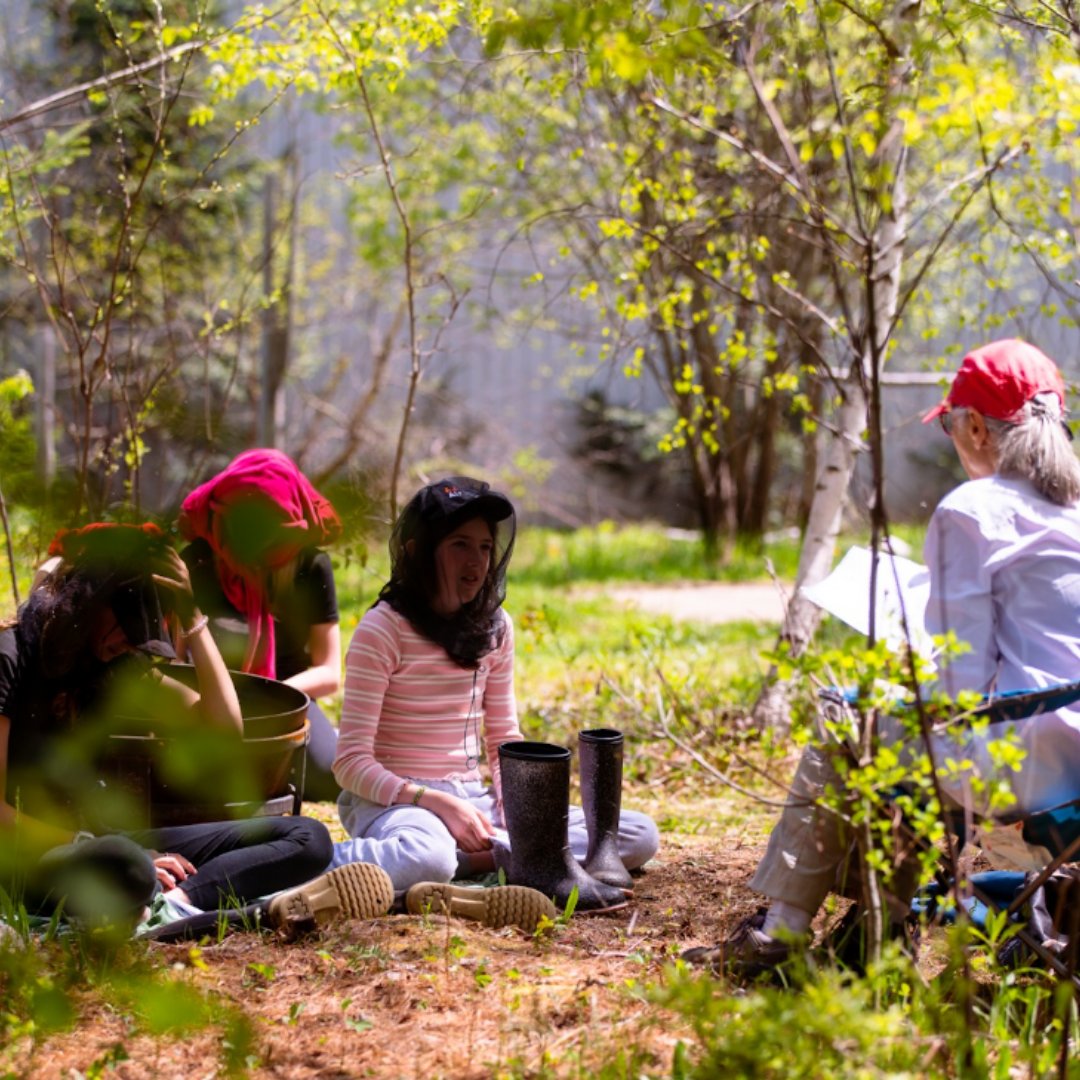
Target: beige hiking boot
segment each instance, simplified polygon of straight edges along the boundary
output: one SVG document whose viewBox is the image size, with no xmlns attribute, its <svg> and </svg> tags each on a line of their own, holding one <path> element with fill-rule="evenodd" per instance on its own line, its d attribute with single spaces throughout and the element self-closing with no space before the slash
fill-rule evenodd
<svg viewBox="0 0 1080 1080">
<path fill-rule="evenodd" d="M 298 887 L 282 892 L 270 900 L 266 913 L 270 925 L 291 934 L 323 925 L 340 918 L 368 919 L 387 914 L 393 902 L 394 892 L 391 878 L 380 866 L 363 863 L 350 863 L 330 871 Z"/>
<path fill-rule="evenodd" d="M 471 887 L 429 882 L 421 882 L 411 887 L 406 894 L 406 909 L 411 914 L 443 913 L 477 921 L 490 928 L 515 925 L 531 933 L 536 929 L 542 918 L 555 919 L 557 911 L 552 901 L 537 890 L 522 886 Z"/>
</svg>

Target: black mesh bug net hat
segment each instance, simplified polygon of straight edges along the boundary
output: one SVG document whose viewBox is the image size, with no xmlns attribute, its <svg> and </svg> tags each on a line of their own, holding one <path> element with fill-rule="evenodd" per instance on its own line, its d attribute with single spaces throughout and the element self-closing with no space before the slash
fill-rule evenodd
<svg viewBox="0 0 1080 1080">
<path fill-rule="evenodd" d="M 504 624 L 499 612 L 506 595 L 506 573 L 516 536 L 516 515 L 511 501 L 484 481 L 456 475 L 428 485 L 418 491 L 400 513 L 390 536 L 391 576 L 378 597 L 410 621 L 421 634 L 445 648 L 452 660 L 464 668 L 476 668 L 481 658 L 498 646 L 502 639 Z M 438 589 L 435 553 L 439 543 L 459 526 L 478 517 L 490 526 L 495 545 L 487 576 L 476 596 L 449 617 L 438 614 L 431 606 Z"/>
</svg>

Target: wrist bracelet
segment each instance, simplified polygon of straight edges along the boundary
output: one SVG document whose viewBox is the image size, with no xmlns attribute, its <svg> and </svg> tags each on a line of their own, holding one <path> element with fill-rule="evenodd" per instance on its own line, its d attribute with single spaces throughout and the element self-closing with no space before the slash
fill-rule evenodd
<svg viewBox="0 0 1080 1080">
<path fill-rule="evenodd" d="M 207 615 L 203 614 L 194 622 L 190 628 L 186 629 L 181 628 L 179 632 L 180 638 L 185 640 L 200 632 L 208 626 L 209 618 Z"/>
<path fill-rule="evenodd" d="M 411 801 L 411 805 L 418 806 L 422 795 L 426 792 L 427 788 L 426 786 L 419 786 L 416 791 Z"/>
</svg>

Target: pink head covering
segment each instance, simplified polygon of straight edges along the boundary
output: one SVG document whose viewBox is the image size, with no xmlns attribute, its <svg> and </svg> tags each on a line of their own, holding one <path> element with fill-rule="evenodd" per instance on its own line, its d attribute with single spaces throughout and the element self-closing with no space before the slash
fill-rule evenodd
<svg viewBox="0 0 1080 1080">
<path fill-rule="evenodd" d="M 182 503 L 178 528 L 187 539 L 205 539 L 215 554 L 219 579 L 226 599 L 246 617 L 250 633 L 242 670 L 271 677 L 275 677 L 274 630 L 266 584 L 266 571 L 284 565 L 304 548 L 328 543 L 340 536 L 342 525 L 331 504 L 315 488 L 288 456 L 275 449 L 256 449 L 239 454 L 223 471 L 191 492 Z M 237 553 L 229 533 L 229 509 L 240 506 L 259 508 L 265 518 L 256 552 Z"/>
</svg>

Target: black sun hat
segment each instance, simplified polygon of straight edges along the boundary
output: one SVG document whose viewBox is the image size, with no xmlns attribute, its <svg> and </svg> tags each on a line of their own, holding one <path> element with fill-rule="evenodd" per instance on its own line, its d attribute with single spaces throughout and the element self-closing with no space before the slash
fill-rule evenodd
<svg viewBox="0 0 1080 1080">
<path fill-rule="evenodd" d="M 392 575 L 379 594 L 379 602 L 384 602 L 408 620 L 421 635 L 443 647 L 453 662 L 466 669 L 475 670 L 483 657 L 502 642 L 506 627 L 500 609 L 506 594 L 506 575 L 516 536 L 516 515 L 511 500 L 485 482 L 469 477 L 451 476 L 429 484 L 417 491 L 398 516 L 388 540 Z M 432 608 L 432 598 L 438 593 L 437 548 L 457 527 L 479 517 L 490 525 L 494 542 L 488 570 L 479 593 L 449 618 Z"/>
<path fill-rule="evenodd" d="M 423 488 L 416 494 L 409 508 L 419 522 L 429 526 L 440 522 L 478 516 L 493 522 L 499 522 L 514 516 L 514 509 L 508 498 L 495 490 L 486 482 L 467 477 L 456 476 L 442 479 Z"/>
</svg>

